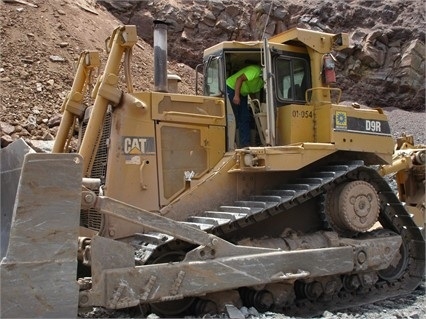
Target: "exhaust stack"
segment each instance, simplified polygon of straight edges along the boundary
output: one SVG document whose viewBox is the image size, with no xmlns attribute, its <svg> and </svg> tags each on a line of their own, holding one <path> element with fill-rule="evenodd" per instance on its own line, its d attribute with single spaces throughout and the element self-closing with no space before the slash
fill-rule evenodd
<svg viewBox="0 0 426 319">
<path fill-rule="evenodd" d="M 159 20 L 154 20 L 154 90 L 160 92 L 168 92 L 167 73 L 167 23 L 163 21 Z"/>
</svg>

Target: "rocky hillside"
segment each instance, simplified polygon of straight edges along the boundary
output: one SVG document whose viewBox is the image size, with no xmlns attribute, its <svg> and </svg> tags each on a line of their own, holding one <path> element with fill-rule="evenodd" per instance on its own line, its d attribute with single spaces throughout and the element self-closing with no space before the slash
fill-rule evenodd
<svg viewBox="0 0 426 319">
<path fill-rule="evenodd" d="M 391 106 L 410 110 L 425 111 L 425 9 L 423 0 L 308 0 L 304 1 L 294 0 L 283 1 L 273 0 L 216 0 L 212 1 L 188 0 L 127 1 L 117 0 L 98 0 L 125 23 L 138 25 L 138 33 L 147 43 L 152 43 L 152 35 L 150 29 L 153 19 L 162 19 L 172 23 L 168 34 L 171 40 L 169 50 L 173 57 L 193 67 L 201 61 L 203 49 L 223 40 L 258 40 L 294 27 L 300 27 L 335 33 L 346 32 L 350 34 L 350 47 L 337 56 L 342 75 L 338 84 L 344 91 L 343 99 L 351 99 L 370 106 L 387 107 Z"/>
<path fill-rule="evenodd" d="M 104 8 L 93 0 L 39 0 L 25 1 L 3 0 L 0 4 L 0 104 L 1 146 L 4 147 L 17 138 L 44 140 L 52 140 L 55 135 L 59 124 L 62 104 L 72 85 L 76 66 L 75 62 L 83 50 L 87 49 L 100 51 L 103 62 L 101 69 L 105 63 L 105 39 L 110 36 L 114 28 L 123 24 Z M 136 90 L 153 90 L 153 52 L 150 45 L 141 40 L 135 48 L 132 63 L 133 82 Z M 181 93 L 194 93 L 194 84 L 195 72 L 183 63 L 170 59 L 168 65 L 170 72 L 179 74 L 182 79 L 180 87 Z"/>
</svg>

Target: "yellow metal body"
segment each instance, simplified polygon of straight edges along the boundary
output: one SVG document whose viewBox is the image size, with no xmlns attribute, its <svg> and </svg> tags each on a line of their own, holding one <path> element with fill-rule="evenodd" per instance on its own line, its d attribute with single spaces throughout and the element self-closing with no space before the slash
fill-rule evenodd
<svg viewBox="0 0 426 319">
<path fill-rule="evenodd" d="M 77 69 L 71 89 L 63 103 L 61 111 L 63 112 L 63 116 L 56 137 L 52 151 L 54 153 L 58 153 L 67 152 L 66 147 L 72 135 L 71 127 L 73 130 L 76 119 L 77 118 L 82 116 L 84 112 L 83 100 L 90 82 L 93 70 L 100 66 L 100 56 L 98 51 L 84 51 L 80 56 L 77 65 Z"/>
</svg>

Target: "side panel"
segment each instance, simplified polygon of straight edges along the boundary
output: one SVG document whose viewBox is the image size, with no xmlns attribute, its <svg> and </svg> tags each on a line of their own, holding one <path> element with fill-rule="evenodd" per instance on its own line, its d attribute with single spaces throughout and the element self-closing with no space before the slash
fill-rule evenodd
<svg viewBox="0 0 426 319">
<path fill-rule="evenodd" d="M 375 154 L 378 158 L 376 163 L 369 164 L 378 164 L 390 162 L 393 151 L 394 144 L 389 125 L 386 115 L 379 110 L 365 109 L 356 109 L 351 107 L 339 105 L 323 105 L 316 108 L 316 131 L 319 142 L 334 143 L 337 149 L 364 153 Z"/>
<path fill-rule="evenodd" d="M 133 96 L 127 94 L 122 105 L 114 109 L 112 116 L 112 123 L 111 134 L 109 142 L 109 148 L 108 167 L 106 179 L 105 195 L 138 207 L 142 207 L 148 210 L 156 210 L 159 208 L 158 203 L 158 190 L 156 150 L 155 145 L 155 135 L 154 124 L 151 119 L 149 107 L 150 103 L 150 93 L 140 93 Z M 147 107 L 141 107 L 140 103 L 144 104 Z"/>
<path fill-rule="evenodd" d="M 278 145 L 286 145 L 301 142 L 314 142 L 314 113 L 313 111 L 314 107 L 310 105 L 289 105 L 277 108 L 277 129 Z"/>
</svg>

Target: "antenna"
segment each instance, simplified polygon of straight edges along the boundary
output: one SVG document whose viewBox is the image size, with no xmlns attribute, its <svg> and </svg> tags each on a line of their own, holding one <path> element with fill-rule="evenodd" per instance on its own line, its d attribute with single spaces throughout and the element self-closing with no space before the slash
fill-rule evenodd
<svg viewBox="0 0 426 319">
<path fill-rule="evenodd" d="M 273 0 L 271 0 L 269 11 L 266 22 L 265 23 L 263 32 L 262 36 L 262 40 L 265 36 L 266 28 L 269 21 L 270 15 L 272 10 L 273 4 Z"/>
</svg>

